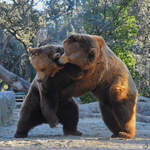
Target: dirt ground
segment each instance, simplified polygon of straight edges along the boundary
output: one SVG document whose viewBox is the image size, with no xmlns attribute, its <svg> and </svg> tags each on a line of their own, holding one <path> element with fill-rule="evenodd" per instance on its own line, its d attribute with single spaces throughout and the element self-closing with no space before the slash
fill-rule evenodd
<svg viewBox="0 0 150 150">
<path fill-rule="evenodd" d="M 89 118 L 83 118 L 79 120 L 79 124 L 78 129 L 84 134 L 80 137 L 74 136 L 63 136 L 62 127 L 61 125 L 54 129 L 48 128 L 50 127 L 46 124 L 41 125 L 35 128 L 29 132 L 29 134 L 28 138 L 23 139 L 19 139 L 13 138 L 16 129 L 16 125 L 18 118 L 18 109 L 16 109 L 14 113 L 14 119 L 12 123 L 11 121 L 11 125 L 6 125 L 2 127 L 0 127 L 0 150 L 141 150 L 148 149 L 150 150 L 150 123 L 147 123 L 137 122 L 137 133 L 135 138 L 131 140 L 114 139 L 110 138 L 111 134 L 111 132 L 107 129 L 102 120 L 101 117 Z"/>
</svg>

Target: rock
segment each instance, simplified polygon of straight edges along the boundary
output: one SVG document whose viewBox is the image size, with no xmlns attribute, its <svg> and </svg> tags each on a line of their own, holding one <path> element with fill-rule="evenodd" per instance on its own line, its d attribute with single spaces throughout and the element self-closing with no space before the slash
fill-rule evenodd
<svg viewBox="0 0 150 150">
<path fill-rule="evenodd" d="M 149 102 L 150 104 L 150 98 L 145 97 L 143 96 L 139 96 L 138 98 L 138 102 Z"/>
<path fill-rule="evenodd" d="M 136 120 L 137 122 L 141 122 L 150 123 L 150 116 L 145 116 L 138 113 L 136 115 Z"/>
<path fill-rule="evenodd" d="M 10 122 L 12 120 L 13 114 L 13 110 L 15 107 L 15 93 L 11 91 L 7 91 L 5 92 L 0 92 L 0 125 L 3 125 Z"/>
<path fill-rule="evenodd" d="M 91 102 L 93 103 L 84 104 L 80 104 L 79 107 L 79 112 L 80 118 L 89 117 L 100 117 L 100 113 L 99 106 L 98 102 Z"/>
<path fill-rule="evenodd" d="M 150 103 L 149 98 L 143 97 L 141 96 L 138 98 L 139 100 L 137 104 L 137 121 L 144 122 L 150 122 Z M 99 103 L 97 102 L 91 102 L 93 103 L 83 104 L 79 104 L 79 110 L 80 118 L 91 117 L 97 117 L 101 116 L 101 115 L 99 107 Z"/>
<path fill-rule="evenodd" d="M 137 105 L 137 112 L 141 114 L 146 116 L 150 116 L 150 103 L 148 102 L 138 102 Z"/>
</svg>

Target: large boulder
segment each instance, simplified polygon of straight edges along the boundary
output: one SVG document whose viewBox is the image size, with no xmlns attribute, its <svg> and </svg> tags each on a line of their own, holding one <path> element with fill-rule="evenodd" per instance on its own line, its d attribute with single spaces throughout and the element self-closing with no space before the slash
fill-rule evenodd
<svg viewBox="0 0 150 150">
<path fill-rule="evenodd" d="M 137 107 L 137 111 L 136 118 L 137 122 L 150 122 L 150 98 L 145 97 L 141 96 L 139 96 L 138 99 Z M 100 117 L 101 115 L 98 102 L 91 102 L 93 103 L 85 104 L 80 104 L 79 106 L 79 110 L 80 118 L 83 118 L 90 117 L 88 118 L 92 117 L 90 118 L 96 117 Z"/>
<path fill-rule="evenodd" d="M 141 122 L 150 123 L 150 116 L 145 116 L 139 113 L 136 113 L 136 120 L 137 122 Z"/>
<path fill-rule="evenodd" d="M 94 118 L 92 117 L 100 117 L 101 116 L 98 102 L 91 102 L 93 103 L 84 104 L 80 104 L 79 107 L 79 114 L 80 118 L 90 117 Z"/>
<path fill-rule="evenodd" d="M 140 113 L 141 115 L 148 116 L 150 117 L 150 98 L 145 97 L 141 96 L 138 97 L 137 109 L 137 113 Z"/>
<path fill-rule="evenodd" d="M 1 126 L 5 124 L 10 123 L 10 122 L 13 118 L 13 110 L 15 107 L 15 93 L 11 91 L 8 91 L 4 92 L 0 92 L 0 124 Z"/>
</svg>

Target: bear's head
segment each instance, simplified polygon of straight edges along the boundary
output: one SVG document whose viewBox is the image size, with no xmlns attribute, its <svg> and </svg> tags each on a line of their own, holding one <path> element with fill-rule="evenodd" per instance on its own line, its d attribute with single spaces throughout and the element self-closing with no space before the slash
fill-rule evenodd
<svg viewBox="0 0 150 150">
<path fill-rule="evenodd" d="M 71 63 L 76 65 L 80 67 L 81 69 L 86 70 L 87 70 L 92 67 L 93 64 L 94 66 L 97 60 L 101 54 L 101 49 L 105 47 L 105 42 L 103 38 L 99 36 L 92 35 L 80 34 L 73 34 L 75 35 L 70 35 L 66 40 L 65 39 L 63 43 L 64 49 L 64 53 L 59 59 L 59 63 L 62 64 Z"/>
<path fill-rule="evenodd" d="M 57 72 L 61 69 L 63 68 L 59 66 L 58 66 L 56 62 L 63 53 L 64 51 L 63 47 L 59 46 L 49 45 L 44 45 L 46 46 L 42 46 L 37 48 L 29 48 L 28 50 L 31 55 L 30 58 L 32 65 L 36 70 L 37 72 L 39 82 L 40 81 L 45 80 L 50 76 L 50 77 L 54 77 Z"/>
</svg>

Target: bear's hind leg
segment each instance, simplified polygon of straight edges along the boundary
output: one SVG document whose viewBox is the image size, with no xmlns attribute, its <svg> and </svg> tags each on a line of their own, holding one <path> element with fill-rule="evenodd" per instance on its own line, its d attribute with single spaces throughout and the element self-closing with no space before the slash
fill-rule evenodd
<svg viewBox="0 0 150 150">
<path fill-rule="evenodd" d="M 115 134 L 116 134 L 121 130 L 121 126 L 117 118 L 117 117 L 112 108 L 112 106 L 107 103 L 105 103 L 106 101 L 106 99 L 104 103 L 102 99 L 99 103 L 100 108 L 102 116 L 104 122 L 111 131 Z"/>
<path fill-rule="evenodd" d="M 115 132 L 114 135 L 112 137 L 131 138 L 132 138 L 135 136 L 136 132 L 136 109 L 137 95 L 137 91 L 133 81 L 129 79 L 128 77 L 126 81 L 124 78 L 116 78 L 109 89 L 109 92 L 108 96 L 109 102 L 112 107 L 114 113 L 118 121 L 119 125 L 121 128 L 119 132 L 116 134 Z"/>
<path fill-rule="evenodd" d="M 21 109 L 20 116 L 17 126 L 16 132 L 14 136 L 14 137 L 19 138 L 23 138 L 27 137 L 29 130 L 36 126 L 37 125 L 38 125 L 45 122 L 45 120 L 41 112 L 40 107 L 40 99 L 38 91 L 35 87 L 31 87 L 31 88 L 26 98 L 22 108 Z"/>
<path fill-rule="evenodd" d="M 36 111 L 32 110 L 34 111 L 28 112 L 27 111 L 28 115 L 24 114 L 21 114 L 21 116 L 18 122 L 17 129 L 14 137 L 17 138 L 23 138 L 27 137 L 29 130 L 38 125 L 45 122 L 44 116 L 43 118 L 41 111 L 40 113 L 40 110 L 34 110 Z"/>
<path fill-rule="evenodd" d="M 127 101 L 125 103 L 119 104 L 121 103 L 115 104 L 114 102 L 113 106 L 114 104 L 113 108 L 116 115 L 119 121 L 122 128 L 121 129 L 117 134 L 114 133 L 112 137 L 118 137 L 125 138 L 129 139 L 134 137 L 136 133 L 135 120 L 136 122 L 136 104 L 133 105 L 131 104 Z"/>
<path fill-rule="evenodd" d="M 60 122 L 63 126 L 63 129 L 64 135 L 70 135 L 81 136 L 82 134 L 81 132 L 77 130 L 77 127 L 79 119 L 79 112 L 77 104 L 74 102 L 72 98 L 68 99 L 66 99 L 62 100 L 61 98 L 60 102 L 59 107 L 57 114 L 58 118 L 59 118 Z"/>
<path fill-rule="evenodd" d="M 135 111 L 132 112 L 132 114 L 129 114 L 129 110 L 127 110 L 126 106 L 119 104 L 113 104 L 112 106 L 108 104 L 103 104 L 101 101 L 100 105 L 102 116 L 104 121 L 107 126 L 113 133 L 112 137 L 114 138 L 116 137 L 125 138 L 129 139 L 134 137 L 136 132 L 135 127 Z"/>
</svg>

